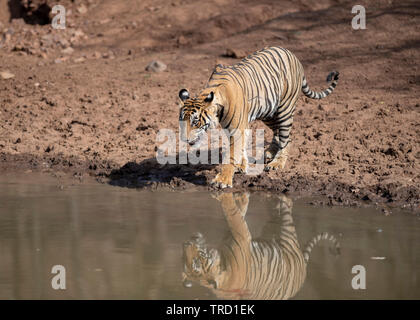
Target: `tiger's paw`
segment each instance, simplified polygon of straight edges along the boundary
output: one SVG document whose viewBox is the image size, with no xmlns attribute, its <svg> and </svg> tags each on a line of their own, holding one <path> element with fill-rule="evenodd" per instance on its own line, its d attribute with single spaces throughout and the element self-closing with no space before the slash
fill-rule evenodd
<svg viewBox="0 0 420 320">
<path fill-rule="evenodd" d="M 225 175 L 222 173 L 218 173 L 215 178 L 211 181 L 211 185 L 217 188 L 222 188 L 220 189 L 228 188 L 232 188 L 233 184 L 233 177 L 231 176 Z"/>
<path fill-rule="evenodd" d="M 267 164 L 264 169 L 265 171 L 269 171 L 273 170 L 282 169 L 284 168 L 287 160 L 287 157 L 281 157 L 279 158 L 274 160 Z"/>
<path fill-rule="evenodd" d="M 245 175 L 248 171 L 248 162 L 245 158 L 244 160 L 242 160 L 241 164 L 237 165 L 236 165 L 235 169 L 236 167 L 236 172 L 241 173 L 245 173 Z"/>
<path fill-rule="evenodd" d="M 266 163 L 266 164 L 271 162 L 273 158 L 274 157 L 272 152 L 269 149 L 265 151 L 264 154 L 264 163 Z"/>
</svg>

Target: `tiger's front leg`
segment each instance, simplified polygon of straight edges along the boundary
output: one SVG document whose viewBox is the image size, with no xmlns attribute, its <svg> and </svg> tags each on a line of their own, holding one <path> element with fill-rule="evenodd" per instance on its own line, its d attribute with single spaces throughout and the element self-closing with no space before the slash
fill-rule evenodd
<svg viewBox="0 0 420 320">
<path fill-rule="evenodd" d="M 230 164 L 223 164 L 221 168 L 221 172 L 217 174 L 215 178 L 212 180 L 211 184 L 219 188 L 224 188 L 229 187 L 230 189 L 233 185 L 233 177 L 235 172 L 235 168 L 234 165 L 229 163 Z"/>
<path fill-rule="evenodd" d="M 238 130 L 235 134 L 230 136 L 230 160 L 229 164 L 222 164 L 221 171 L 211 182 L 214 186 L 221 188 L 232 187 L 233 185 L 233 177 L 236 172 L 246 173 L 248 168 L 248 161 L 246 153 L 246 130 Z"/>
</svg>

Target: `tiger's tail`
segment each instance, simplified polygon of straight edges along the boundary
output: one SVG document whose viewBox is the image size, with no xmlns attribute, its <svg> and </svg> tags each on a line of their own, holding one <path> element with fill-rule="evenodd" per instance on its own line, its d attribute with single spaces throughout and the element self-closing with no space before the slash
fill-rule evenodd
<svg viewBox="0 0 420 320">
<path fill-rule="evenodd" d="M 303 251 L 304 258 L 307 263 L 309 260 L 310 255 L 314 247 L 322 240 L 327 240 L 332 242 L 333 246 L 334 247 L 330 248 L 330 252 L 334 255 L 340 255 L 340 245 L 338 241 L 335 237 L 334 235 L 330 235 L 328 232 L 324 232 L 317 235 L 310 240 Z"/>
<path fill-rule="evenodd" d="M 330 86 L 325 90 L 320 92 L 312 91 L 307 83 L 305 76 L 303 78 L 302 89 L 302 93 L 303 91 L 304 95 L 312 99 L 320 99 L 324 98 L 333 92 L 335 88 L 337 85 L 339 77 L 339 72 L 337 71 L 332 71 L 328 76 L 326 81 L 329 82 L 333 81 L 332 82 Z"/>
</svg>

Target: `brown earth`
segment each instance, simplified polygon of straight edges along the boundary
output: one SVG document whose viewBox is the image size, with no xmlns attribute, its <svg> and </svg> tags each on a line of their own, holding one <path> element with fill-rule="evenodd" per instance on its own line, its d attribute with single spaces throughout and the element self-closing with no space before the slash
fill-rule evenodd
<svg viewBox="0 0 420 320">
<path fill-rule="evenodd" d="M 230 56 L 247 54 L 269 45 L 283 46 L 296 54 L 304 66 L 307 79 L 313 89 L 326 88 L 325 78 L 330 70 L 340 70 L 339 86 L 329 98 L 319 101 L 300 98 L 296 113 L 292 135 L 293 143 L 285 170 L 256 176 L 235 175 L 234 189 L 266 190 L 288 192 L 295 196 L 316 196 L 315 203 L 325 204 L 397 206 L 419 211 L 420 197 L 419 141 L 420 135 L 419 108 L 420 6 L 419 1 L 360 1 L 366 8 L 367 30 L 352 30 L 351 25 L 353 1 L 339 0 L 258 1 L 244 0 L 221 0 L 199 1 L 190 0 L 98 1 L 16 1 L 0 0 L 0 72 L 9 71 L 14 77 L 0 80 L 0 172 L 17 172 L 44 171 L 54 175 L 71 174 L 80 179 L 88 175 L 117 186 L 186 189 L 208 189 L 208 183 L 218 169 L 211 166 L 171 165 L 161 167 L 155 162 L 156 134 L 160 128 L 177 128 L 178 117 L 177 96 L 179 89 L 186 87 L 195 93 L 203 87 L 216 63 L 232 64 L 239 60 L 225 56 L 228 48 Z M 67 8 L 67 28 L 63 30 L 52 29 L 50 8 L 57 2 Z M 165 71 L 157 73 L 145 72 L 145 68 L 153 60 L 161 60 L 168 66 Z"/>
</svg>

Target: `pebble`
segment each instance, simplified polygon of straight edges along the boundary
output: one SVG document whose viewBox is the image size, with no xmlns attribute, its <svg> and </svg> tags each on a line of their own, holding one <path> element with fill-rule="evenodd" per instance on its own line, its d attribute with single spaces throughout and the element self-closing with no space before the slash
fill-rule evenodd
<svg viewBox="0 0 420 320">
<path fill-rule="evenodd" d="M 74 49 L 72 47 L 68 47 L 66 48 L 61 51 L 63 54 L 70 55 L 74 52 Z"/>
<path fill-rule="evenodd" d="M 0 77 L 3 79 L 7 80 L 15 77 L 15 75 L 9 71 L 5 70 L 7 71 L 4 71 L 0 72 Z"/>
<path fill-rule="evenodd" d="M 82 4 L 81 6 L 77 8 L 77 10 L 80 14 L 84 14 L 87 13 L 88 10 L 86 6 Z"/>
<path fill-rule="evenodd" d="M 167 66 L 162 62 L 158 60 L 156 60 L 149 63 L 145 70 L 147 71 L 156 72 L 162 72 L 166 70 Z"/>
<path fill-rule="evenodd" d="M 115 57 L 115 56 L 112 51 L 108 51 L 110 52 L 103 53 L 102 56 L 104 59 L 114 59 Z"/>
<path fill-rule="evenodd" d="M 80 63 L 85 61 L 86 59 L 84 57 L 81 57 L 74 59 L 75 64 L 76 63 Z"/>
<path fill-rule="evenodd" d="M 101 20 L 100 19 L 99 24 L 106 24 L 110 22 L 112 20 L 108 18 L 105 19 Z"/>
<path fill-rule="evenodd" d="M 93 55 L 93 58 L 98 59 L 102 57 L 101 53 L 97 51 L 95 51 Z"/>
<path fill-rule="evenodd" d="M 177 43 L 180 45 L 186 45 L 190 42 L 182 35 L 177 39 Z"/>
<path fill-rule="evenodd" d="M 58 58 L 54 60 L 54 63 L 59 64 L 68 60 L 69 57 L 60 57 L 62 58 Z"/>
</svg>

